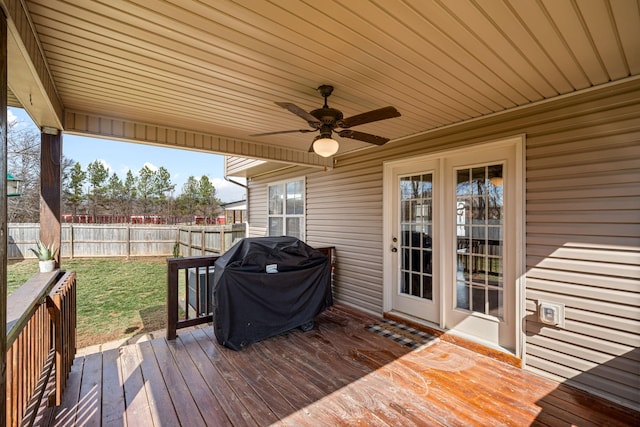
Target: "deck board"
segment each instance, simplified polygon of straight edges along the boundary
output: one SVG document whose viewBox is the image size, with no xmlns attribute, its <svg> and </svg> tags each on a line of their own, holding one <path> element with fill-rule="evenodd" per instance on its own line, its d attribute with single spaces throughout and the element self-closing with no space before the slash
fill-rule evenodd
<svg viewBox="0 0 640 427">
<path fill-rule="evenodd" d="M 624 426 L 640 424 L 639 414 L 606 401 L 448 342 L 435 340 L 414 351 L 365 329 L 366 325 L 378 320 L 364 313 L 338 306 L 320 315 L 312 332 L 296 330 L 253 344 L 239 353 L 217 344 L 211 325 L 182 330 L 174 342 L 158 338 L 76 358 L 63 402 L 56 412 L 56 425 L 195 426 L 327 426 L 356 425 L 379 426 L 520 426 L 597 425 Z"/>
<path fill-rule="evenodd" d="M 125 424 L 125 396 L 121 391 L 124 385 L 120 369 L 120 365 L 123 359 L 121 358 L 120 349 L 112 349 L 102 353 L 102 391 L 103 398 L 102 405 L 102 420 L 101 425 L 106 426 L 121 426 Z"/>
<path fill-rule="evenodd" d="M 142 375 L 145 381 L 145 390 L 148 401 L 149 410 L 151 414 L 152 425 L 159 426 L 163 425 L 172 426 L 179 425 L 178 416 L 176 412 L 166 383 L 163 377 L 152 347 L 150 342 L 142 342 L 137 346 L 140 356 L 140 367 Z"/>
</svg>

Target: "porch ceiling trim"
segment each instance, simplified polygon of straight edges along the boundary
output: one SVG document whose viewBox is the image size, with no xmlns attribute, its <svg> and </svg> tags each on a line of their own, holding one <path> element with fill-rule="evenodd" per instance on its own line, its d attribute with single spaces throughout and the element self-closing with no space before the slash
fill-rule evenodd
<svg viewBox="0 0 640 427">
<path fill-rule="evenodd" d="M 231 138 L 186 130 L 116 118 L 74 111 L 65 111 L 64 129 L 65 133 L 156 145 L 171 148 L 183 149 L 271 161 L 289 164 L 321 168 L 332 168 L 332 162 L 315 154 Z"/>
</svg>

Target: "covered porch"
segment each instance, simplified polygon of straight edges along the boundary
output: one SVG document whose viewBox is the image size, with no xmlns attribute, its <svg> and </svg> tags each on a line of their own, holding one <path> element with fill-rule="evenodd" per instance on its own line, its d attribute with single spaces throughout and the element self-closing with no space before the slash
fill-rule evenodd
<svg viewBox="0 0 640 427">
<path fill-rule="evenodd" d="M 304 222 L 310 245 L 336 245 L 346 261 L 338 267 L 337 298 L 382 315 L 382 274 L 371 273 L 384 256 L 380 191 L 383 162 L 404 155 L 466 147 L 474 142 L 523 133 L 535 134 L 524 153 L 523 169 L 538 167 L 538 178 L 562 198 L 577 187 L 586 187 L 581 206 L 594 212 L 589 221 L 611 225 L 592 240 L 589 223 L 571 228 L 577 250 L 555 256 L 546 251 L 563 245 L 553 238 L 573 217 L 573 208 L 544 203 L 537 234 L 553 237 L 509 252 L 524 267 L 560 270 L 565 259 L 575 257 L 577 267 L 565 274 L 538 277 L 538 290 L 522 282 L 512 303 L 519 347 L 514 356 L 524 361 L 538 345 L 538 366 L 551 366 L 548 380 L 439 339 L 414 352 L 364 329 L 378 318 L 340 306 L 322 315 L 313 333 L 292 332 L 234 353 L 216 345 L 210 327 L 184 328 L 173 341 L 160 338 L 96 353 L 79 354 L 65 379 L 66 392 L 58 390 L 54 422 L 61 425 L 98 425 L 125 422 L 131 425 L 267 424 L 492 425 L 626 425 L 638 423 L 637 413 L 616 407 L 612 400 L 637 409 L 638 322 L 637 309 L 637 168 L 633 165 L 638 139 L 637 93 L 640 80 L 640 15 L 635 1 L 514 2 L 362 2 L 362 8 L 340 3 L 155 1 L 153 9 L 141 1 L 0 0 L 0 158 L 0 174 L 6 174 L 6 105 L 25 108 L 41 129 L 41 240 L 60 245 L 62 135 L 68 133 L 228 155 L 228 167 L 255 179 L 248 207 L 266 204 L 264 177 L 281 172 L 294 176 L 311 176 L 308 193 L 334 200 L 347 177 L 362 205 L 350 213 L 357 223 L 349 232 L 364 237 L 360 247 L 344 232 L 338 245 L 330 230 L 338 212 L 321 198 L 310 198 Z M 282 109 L 282 101 L 308 112 L 321 105 L 317 87 L 335 85 L 330 104 L 352 117 L 391 105 L 402 114 L 392 120 L 365 122 L 359 139 L 340 135 L 338 153 L 327 159 L 308 149 L 313 139 L 300 114 Z M 572 323 L 567 329 L 549 328 L 551 338 L 540 335 L 536 301 L 559 295 L 569 305 Z M 0 305 L 0 400 L 4 401 L 14 371 L 8 318 L 12 307 L 3 296 Z M 580 167 L 566 173 L 562 155 L 569 156 L 586 146 L 593 149 L 578 159 L 599 167 L 600 150 L 620 148 L 611 164 L 592 177 Z M 606 367 L 585 390 L 613 390 L 611 403 L 559 383 L 602 366 Z M 0 203 L 0 253 L 6 250 L 6 197 Z M 6 295 L 6 256 L 0 256 L 0 295 Z M 254 235 L 267 232 L 266 222 L 249 219 Z M 32 301 L 40 301 L 50 289 L 43 285 Z M 29 349 L 20 349 L 16 360 L 29 360 Z M 608 176 L 623 163 L 624 177 Z M 389 141 L 385 147 L 376 146 L 377 135 Z M 561 127 L 550 117 L 560 110 Z M 614 213 L 596 212 L 605 203 Z M 361 217 L 374 225 L 364 230 Z M 600 139 L 590 141 L 595 126 Z M 461 123 L 468 130 L 454 134 Z M 24 308 L 25 319 L 35 304 Z M 0 425 L 8 412 L 0 410 Z M 585 264 L 595 273 L 583 274 Z M 527 342 L 528 333 L 540 340 Z"/>
<path fill-rule="evenodd" d="M 309 332 L 294 330 L 252 345 L 238 353 L 216 343 L 211 324 L 180 330 L 175 342 L 156 335 L 136 343 L 78 353 L 72 368 L 63 401 L 53 415 L 53 426 L 94 425 L 157 426 L 255 426 L 278 425 L 303 426 L 356 425 L 379 426 L 475 426 L 530 425 L 629 426 L 639 422 L 637 415 L 578 390 L 538 376 L 435 337 L 413 350 L 365 328 L 381 319 L 339 304 L 320 315 L 313 330 Z"/>
</svg>

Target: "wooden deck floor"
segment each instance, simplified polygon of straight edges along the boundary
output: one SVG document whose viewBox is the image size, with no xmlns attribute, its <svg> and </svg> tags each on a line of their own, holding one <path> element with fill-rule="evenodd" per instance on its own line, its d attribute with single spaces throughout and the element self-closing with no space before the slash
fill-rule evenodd
<svg viewBox="0 0 640 427">
<path fill-rule="evenodd" d="M 272 424 L 285 426 L 337 426 L 341 425 L 392 426 L 428 425 L 459 426 L 541 425 L 558 426 L 627 426 L 640 424 L 638 414 L 616 408 L 588 395 L 438 339 L 415 351 L 366 330 L 364 326 L 378 320 L 344 307 L 334 307 L 318 317 L 313 331 L 307 333 L 298 330 L 252 345 L 238 353 L 216 344 L 212 327 L 182 330 L 174 343 L 161 338 L 78 357 L 75 361 L 62 406 L 56 412 L 55 426 L 73 426 L 123 425 L 128 426 L 263 426 Z"/>
</svg>

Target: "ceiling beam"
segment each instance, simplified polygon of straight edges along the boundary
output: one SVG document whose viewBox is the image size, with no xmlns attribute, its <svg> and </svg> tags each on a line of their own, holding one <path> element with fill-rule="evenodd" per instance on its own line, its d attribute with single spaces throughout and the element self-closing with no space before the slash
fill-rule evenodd
<svg viewBox="0 0 640 427">
<path fill-rule="evenodd" d="M 185 149 L 223 155 L 227 155 L 285 163 L 291 165 L 298 165 L 322 168 L 332 168 L 332 162 L 330 158 L 324 158 L 312 153 L 252 142 L 153 124 L 137 122 L 120 118 L 106 117 L 88 113 L 65 110 L 64 132 L 72 134 L 131 142 L 142 143 L 178 149 Z"/>
<path fill-rule="evenodd" d="M 46 126 L 62 129 L 63 106 L 50 73 L 33 26 L 22 2 L 18 0 L 0 0 L 0 5 L 8 16 L 8 28 L 7 47 L 8 61 L 11 65 L 8 70 L 8 86 L 11 92 L 39 127 Z"/>
</svg>

